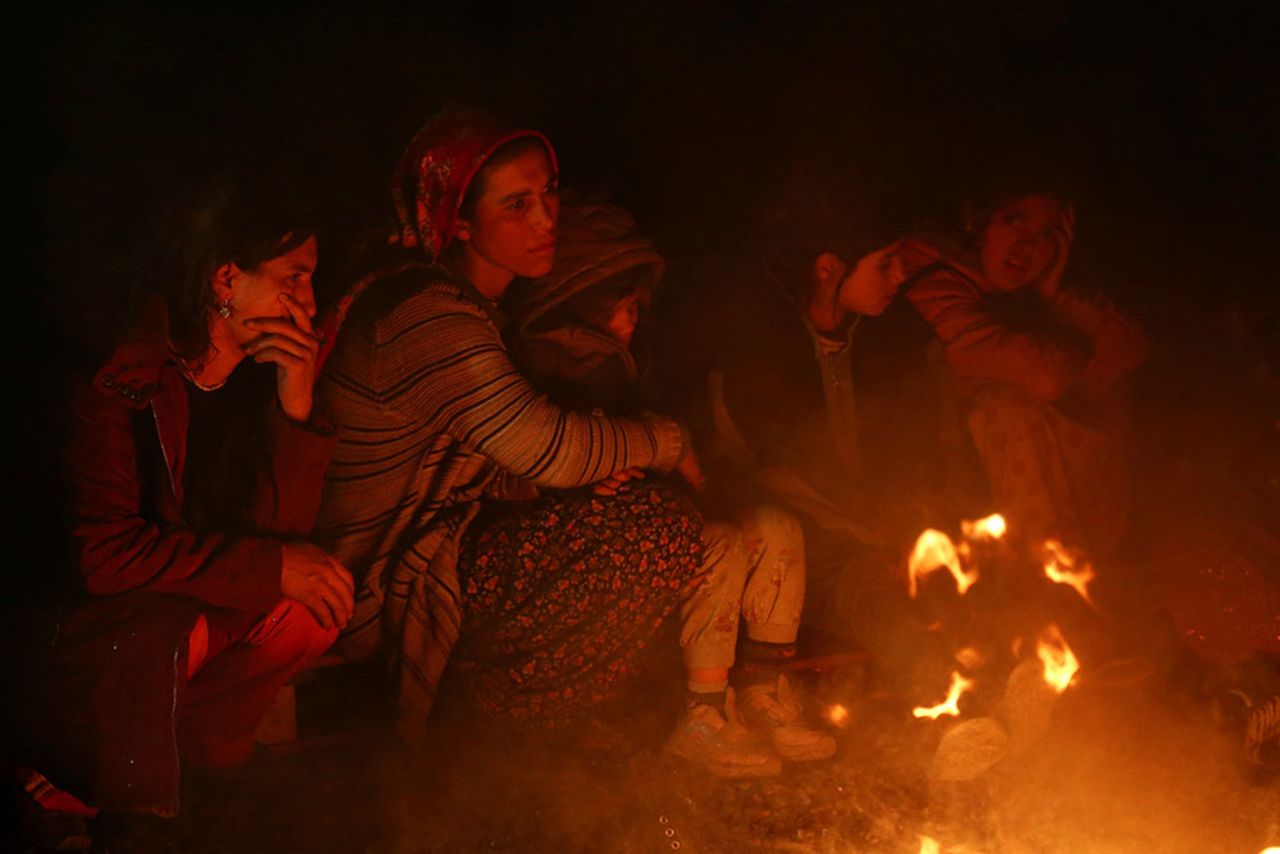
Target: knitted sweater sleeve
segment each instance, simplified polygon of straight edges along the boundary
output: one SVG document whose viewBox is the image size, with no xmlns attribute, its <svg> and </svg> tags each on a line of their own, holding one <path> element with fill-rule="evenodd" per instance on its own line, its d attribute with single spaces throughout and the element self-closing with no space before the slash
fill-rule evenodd
<svg viewBox="0 0 1280 854">
<path fill-rule="evenodd" d="M 513 365 L 496 327 L 482 309 L 463 298 L 448 284 L 429 287 L 403 303 L 380 323 L 374 344 L 375 374 L 383 404 L 413 419 L 425 419 L 463 443 L 473 447 L 513 475 L 547 487 L 572 487 L 592 483 L 625 467 L 670 470 L 680 458 L 686 444 L 685 431 L 675 420 L 655 415 L 626 419 L 564 411 L 536 392 Z"/>
</svg>

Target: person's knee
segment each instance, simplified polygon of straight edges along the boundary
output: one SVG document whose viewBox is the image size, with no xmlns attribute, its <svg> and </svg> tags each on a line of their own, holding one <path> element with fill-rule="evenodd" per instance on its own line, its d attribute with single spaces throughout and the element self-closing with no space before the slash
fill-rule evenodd
<svg viewBox="0 0 1280 854">
<path fill-rule="evenodd" d="M 297 601 L 285 599 L 265 619 L 268 629 L 258 646 L 276 657 L 306 662 L 318 657 L 331 647 L 339 633 L 338 629 L 325 629 L 306 607 Z"/>
<path fill-rule="evenodd" d="M 982 388 L 969 402 L 967 422 L 971 433 L 977 441 L 997 427 L 1002 432 L 1026 431 L 1043 429 L 1048 421 L 1048 404 L 1023 390 L 1009 385 L 993 385 Z"/>
<path fill-rule="evenodd" d="M 746 549 L 742 533 L 738 526 L 730 523 L 717 521 L 709 521 L 704 524 L 703 532 L 704 550 L 703 572 L 703 584 L 735 584 L 740 588 L 747 571 Z"/>
<path fill-rule="evenodd" d="M 789 510 L 773 505 L 764 504 L 753 506 L 742 514 L 742 527 L 743 535 L 749 546 L 752 541 L 758 541 L 768 548 L 798 549 L 803 545 L 803 530 L 798 516 Z"/>
<path fill-rule="evenodd" d="M 204 614 L 200 614 L 187 637 L 187 679 L 192 678 L 203 666 L 208 657 L 210 640 L 210 633 L 208 621 Z"/>
</svg>

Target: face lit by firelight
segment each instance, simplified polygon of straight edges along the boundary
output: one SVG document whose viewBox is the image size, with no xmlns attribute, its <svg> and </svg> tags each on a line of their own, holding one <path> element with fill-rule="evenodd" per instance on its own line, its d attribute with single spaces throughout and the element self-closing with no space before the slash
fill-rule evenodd
<svg viewBox="0 0 1280 854">
<path fill-rule="evenodd" d="M 980 262 L 987 279 L 1000 291 L 1014 291 L 1034 282 L 1044 274 L 1054 260 L 1058 248 L 1057 233 L 1062 228 L 1063 206 L 1058 199 L 1050 195 L 1032 195 L 1002 203 L 994 212 L 984 231 L 979 247 Z"/>
<path fill-rule="evenodd" d="M 311 236 L 300 244 L 282 255 L 265 261 L 253 269 L 243 270 L 232 262 L 221 268 L 215 282 L 215 294 L 229 301 L 227 305 L 230 312 L 226 325 L 232 336 L 240 343 L 246 343 L 260 335 L 261 331 L 248 328 L 244 321 L 252 319 L 288 319 L 292 316 L 281 301 L 281 296 L 291 297 L 308 317 L 315 317 L 316 309 L 312 278 L 317 265 L 317 239 Z"/>
<path fill-rule="evenodd" d="M 618 302 L 612 309 L 605 329 L 612 337 L 623 345 L 629 347 L 640 319 L 641 313 L 640 296 L 638 292 L 628 295 Z"/>
<path fill-rule="evenodd" d="M 494 168 L 488 174 L 483 194 L 477 202 L 474 217 L 459 223 L 457 238 L 466 244 L 468 254 L 480 265 L 516 276 L 534 278 L 548 274 L 554 263 L 559 205 L 557 178 L 546 151 L 539 147 L 525 151 L 513 159 Z"/>
</svg>

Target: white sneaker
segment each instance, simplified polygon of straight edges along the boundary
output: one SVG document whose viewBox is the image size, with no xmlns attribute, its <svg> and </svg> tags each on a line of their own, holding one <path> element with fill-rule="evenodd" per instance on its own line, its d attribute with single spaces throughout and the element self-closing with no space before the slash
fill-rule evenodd
<svg viewBox="0 0 1280 854">
<path fill-rule="evenodd" d="M 696 704 L 685 711 L 665 747 L 666 752 L 702 766 L 711 773 L 725 778 L 748 778 L 774 776 L 781 772 L 781 760 L 743 724 L 737 714 L 732 689 L 727 689 L 724 713 L 708 704 Z"/>
<path fill-rule="evenodd" d="M 802 706 L 784 673 L 779 675 L 775 683 L 760 683 L 746 687 L 741 692 L 742 715 L 750 726 L 767 735 L 774 749 L 783 760 L 797 762 L 827 759 L 835 754 L 837 746 L 833 736 L 808 725 L 803 721 Z"/>
</svg>

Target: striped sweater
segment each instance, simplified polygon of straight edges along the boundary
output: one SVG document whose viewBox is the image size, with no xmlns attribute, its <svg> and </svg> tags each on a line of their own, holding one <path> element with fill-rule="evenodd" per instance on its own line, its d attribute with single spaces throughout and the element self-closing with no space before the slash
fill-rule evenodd
<svg viewBox="0 0 1280 854">
<path fill-rule="evenodd" d="M 468 284 L 456 281 L 440 267 L 410 266 L 374 283 L 354 301 L 319 383 L 319 396 L 338 427 L 337 443 L 327 476 L 314 538 L 348 567 L 358 579 L 355 613 L 339 645 L 345 655 L 359 660 L 382 654 L 399 686 L 402 736 L 417 744 L 434 699 L 435 689 L 461 625 L 461 606 L 456 567 L 457 545 L 483 497 L 499 497 L 516 478 L 549 488 L 587 485 L 625 467 L 670 470 L 682 454 L 686 439 L 680 424 L 659 415 L 630 420 L 562 411 L 536 392 L 511 364 L 500 336 L 497 311 Z"/>
</svg>

